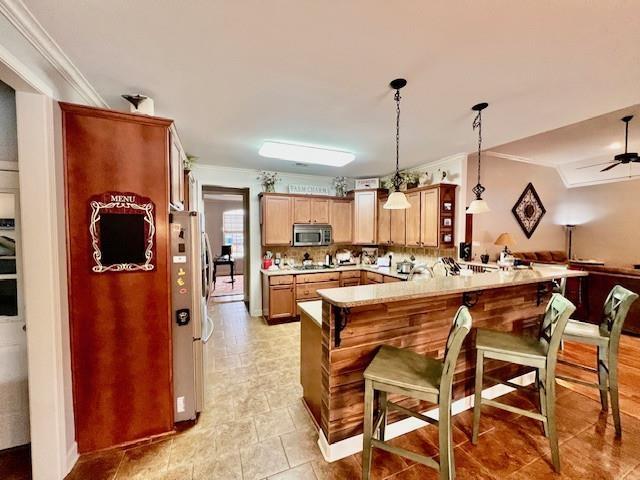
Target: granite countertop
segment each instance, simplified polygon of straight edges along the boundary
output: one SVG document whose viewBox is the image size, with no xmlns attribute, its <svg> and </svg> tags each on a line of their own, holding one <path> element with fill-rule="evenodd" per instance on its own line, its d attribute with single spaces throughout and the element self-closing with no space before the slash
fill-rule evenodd
<svg viewBox="0 0 640 480">
<path fill-rule="evenodd" d="M 317 325 L 321 327 L 322 323 L 322 300 L 316 300 L 314 301 L 297 302 L 299 306 L 301 311 L 308 315 Z"/>
<path fill-rule="evenodd" d="M 346 287 L 318 290 L 318 294 L 327 302 L 338 307 L 350 307 L 416 299 L 444 295 L 454 294 L 496 288 L 530 284 L 550 281 L 554 279 L 587 276 L 587 272 L 554 267 L 541 267 L 530 270 L 500 271 L 490 272 L 469 276 L 453 276 L 433 278 L 417 278 L 410 282 L 401 283 L 374 284 L 351 287 Z"/>
<path fill-rule="evenodd" d="M 261 273 L 267 276 L 288 275 L 310 274 L 319 273 L 325 273 L 347 271 L 368 271 L 405 280 L 408 278 L 408 274 L 398 274 L 394 268 L 386 267 L 377 267 L 369 265 L 351 265 L 349 266 L 344 266 L 313 270 L 307 269 L 300 269 L 302 268 L 270 270 L 261 269 Z"/>
</svg>

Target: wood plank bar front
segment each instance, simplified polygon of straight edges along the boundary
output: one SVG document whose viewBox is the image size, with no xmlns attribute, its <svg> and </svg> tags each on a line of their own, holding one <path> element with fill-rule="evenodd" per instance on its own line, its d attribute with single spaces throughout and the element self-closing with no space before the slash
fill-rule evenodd
<svg viewBox="0 0 640 480">
<path fill-rule="evenodd" d="M 452 320 L 463 299 L 462 294 L 449 294 L 406 301 L 397 301 L 342 309 L 323 301 L 322 323 L 322 355 L 321 362 L 322 384 L 321 427 L 329 445 L 362 433 L 364 387 L 363 372 L 381 345 L 385 344 L 408 349 L 426 355 L 442 359 L 447 336 Z M 481 291 L 476 304 L 470 309 L 475 327 L 536 335 L 540 318 L 550 297 L 551 281 L 524 285 L 496 288 Z M 472 330 L 461 351 L 454 381 L 454 400 L 473 393 L 475 360 L 474 343 L 475 335 Z M 494 377 L 505 380 L 527 372 L 517 366 L 486 362 L 486 372 Z M 433 405 L 391 394 L 389 400 L 411 409 L 428 410 Z M 389 424 L 405 417 L 402 413 L 395 411 L 389 415 Z M 339 334 L 340 342 L 336 347 L 336 325 L 345 325 Z"/>
</svg>

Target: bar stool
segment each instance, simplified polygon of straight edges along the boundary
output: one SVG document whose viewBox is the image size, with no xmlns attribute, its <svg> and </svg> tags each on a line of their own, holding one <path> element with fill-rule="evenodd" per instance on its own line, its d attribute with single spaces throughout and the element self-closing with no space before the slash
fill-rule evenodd
<svg viewBox="0 0 640 480">
<path fill-rule="evenodd" d="M 378 448 L 410 459 L 440 471 L 440 479 L 455 479 L 455 471 L 451 427 L 451 409 L 452 381 L 457 360 L 463 341 L 471 329 L 472 319 L 466 306 L 458 309 L 448 335 L 443 361 L 421 355 L 411 351 L 383 345 L 365 371 L 364 425 L 363 446 L 363 480 L 368 480 L 370 473 L 372 448 Z M 385 433 L 388 409 L 393 409 L 439 427 L 439 440 L 440 460 L 439 464 L 431 458 L 385 443 Z M 439 405 L 439 422 L 387 400 L 387 393 L 398 393 L 409 397 L 434 403 Z M 377 396 L 378 415 L 374 421 L 374 402 Z"/>
<path fill-rule="evenodd" d="M 481 405 L 487 405 L 523 415 L 542 422 L 545 434 L 549 439 L 553 465 L 556 472 L 560 472 L 560 465 L 555 418 L 555 371 L 558 351 L 563 332 L 570 316 L 575 310 L 575 305 L 558 293 L 552 295 L 545 312 L 538 338 L 529 337 L 506 332 L 502 332 L 483 329 L 477 329 L 476 341 L 477 357 L 476 364 L 475 393 L 472 443 L 477 445 L 481 409 Z M 485 358 L 497 360 L 535 368 L 540 404 L 540 413 L 532 412 L 492 400 L 482 398 L 483 380 L 483 364 Z M 490 380 L 516 388 L 524 387 L 487 376 Z"/>
<path fill-rule="evenodd" d="M 563 380 L 599 389 L 602 408 L 602 411 L 608 411 L 608 396 L 610 396 L 616 436 L 620 437 L 622 433 L 619 406 L 618 379 L 618 357 L 620 338 L 623 325 L 629 310 L 634 301 L 638 298 L 637 294 L 617 284 L 609 293 L 604 303 L 602 320 L 600 325 L 592 324 L 571 319 L 569 320 L 563 336 L 564 341 L 593 345 L 597 346 L 597 369 L 560 359 L 559 363 L 584 370 L 598 375 L 598 383 L 587 382 L 576 378 L 558 375 L 557 378 Z"/>
</svg>

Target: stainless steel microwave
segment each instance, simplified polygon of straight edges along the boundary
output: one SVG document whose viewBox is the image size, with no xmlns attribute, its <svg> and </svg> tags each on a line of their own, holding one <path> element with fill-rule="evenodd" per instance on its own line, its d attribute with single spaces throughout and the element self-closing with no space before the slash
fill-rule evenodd
<svg viewBox="0 0 640 480">
<path fill-rule="evenodd" d="M 331 226 L 323 224 L 294 224 L 293 229 L 293 246 L 321 246 L 330 245 L 332 240 L 332 233 Z"/>
</svg>

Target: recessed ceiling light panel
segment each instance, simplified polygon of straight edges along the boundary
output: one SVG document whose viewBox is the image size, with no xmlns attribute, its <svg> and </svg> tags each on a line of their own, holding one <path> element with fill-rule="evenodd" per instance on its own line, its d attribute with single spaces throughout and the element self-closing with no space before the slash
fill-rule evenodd
<svg viewBox="0 0 640 480">
<path fill-rule="evenodd" d="M 299 163 L 323 165 L 337 167 L 342 167 L 353 161 L 356 156 L 352 153 L 323 147 L 271 141 L 265 141 L 259 151 L 259 155 L 268 158 L 275 158 Z"/>
</svg>

